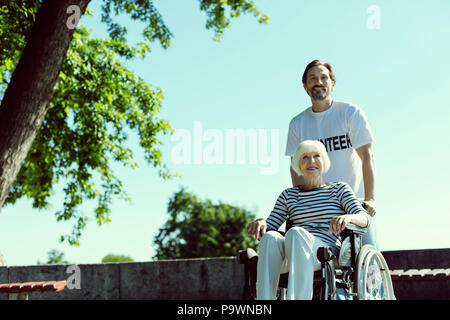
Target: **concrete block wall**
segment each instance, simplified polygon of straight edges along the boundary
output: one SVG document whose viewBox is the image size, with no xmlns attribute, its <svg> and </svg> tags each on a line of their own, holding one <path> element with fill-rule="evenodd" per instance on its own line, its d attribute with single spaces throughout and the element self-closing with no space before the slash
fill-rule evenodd
<svg viewBox="0 0 450 320">
<path fill-rule="evenodd" d="M 168 260 L 159 262 L 88 264 L 84 265 L 78 265 L 80 272 L 80 289 L 73 289 L 67 288 L 60 292 L 31 292 L 28 298 L 38 300 L 45 299 L 98 300 L 139 299 L 166 300 L 174 299 L 199 300 L 218 299 L 222 300 L 241 299 L 244 279 L 243 267 L 237 263 L 236 258 L 207 258 L 201 259 Z M 37 281 L 52 281 L 68 279 L 73 273 L 68 271 L 69 265 L 39 265 L 35 266 L 0 267 L 0 283 L 7 283 Z M 7 299 L 8 295 L 0 292 L 0 299 Z"/>
<path fill-rule="evenodd" d="M 410 250 L 388 251 L 382 252 L 388 265 L 391 270 L 401 269 L 405 270 L 416 269 L 446 269 L 450 268 L 450 249 L 429 249 L 425 250 Z M 450 277 L 446 278 L 438 278 L 431 280 L 416 280 L 412 279 L 404 280 L 398 280 L 393 282 L 394 290 L 397 300 L 450 300 Z"/>
<path fill-rule="evenodd" d="M 443 248 L 441 249 L 411 250 L 385 251 L 382 252 L 388 265 L 391 270 L 396 269 L 401 269 L 405 270 L 410 269 L 425 269 L 450 268 L 450 248 Z"/>
</svg>

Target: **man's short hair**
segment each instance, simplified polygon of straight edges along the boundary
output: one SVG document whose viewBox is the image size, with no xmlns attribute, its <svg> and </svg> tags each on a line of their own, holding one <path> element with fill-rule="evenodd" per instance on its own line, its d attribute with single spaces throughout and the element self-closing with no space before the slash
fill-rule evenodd
<svg viewBox="0 0 450 320">
<path fill-rule="evenodd" d="M 292 169 L 296 172 L 298 176 L 302 176 L 302 173 L 300 169 L 299 162 L 303 154 L 307 152 L 316 151 L 320 154 L 323 160 L 323 170 L 322 174 L 325 174 L 329 170 L 330 166 L 330 160 L 327 153 L 326 149 L 322 142 L 315 140 L 305 140 L 299 144 L 294 155 L 292 159 L 291 164 Z"/>
<path fill-rule="evenodd" d="M 330 77 L 333 82 L 336 82 L 336 78 L 335 74 L 334 69 L 329 63 L 323 63 L 323 62 L 319 60 L 315 60 L 313 61 L 307 65 L 303 74 L 302 79 L 303 84 L 305 84 L 307 80 L 307 74 L 310 69 L 317 66 L 322 66 L 326 67 L 329 71 L 329 73 Z"/>
</svg>

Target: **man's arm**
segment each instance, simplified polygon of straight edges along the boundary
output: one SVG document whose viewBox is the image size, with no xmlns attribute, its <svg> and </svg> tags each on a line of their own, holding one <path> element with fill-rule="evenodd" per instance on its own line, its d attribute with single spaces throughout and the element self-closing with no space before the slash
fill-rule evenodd
<svg viewBox="0 0 450 320">
<path fill-rule="evenodd" d="M 296 172 L 292 169 L 292 166 L 290 166 L 290 171 L 292 183 L 293 187 L 303 184 L 304 184 L 304 177 L 302 176 L 298 176 Z M 291 163 L 293 157 L 291 157 Z"/>
<path fill-rule="evenodd" d="M 356 149 L 357 154 L 358 154 L 362 161 L 362 169 L 364 185 L 365 195 L 364 201 L 367 206 L 367 212 L 372 216 L 374 216 L 376 212 L 375 207 L 375 158 L 371 142 Z"/>
</svg>

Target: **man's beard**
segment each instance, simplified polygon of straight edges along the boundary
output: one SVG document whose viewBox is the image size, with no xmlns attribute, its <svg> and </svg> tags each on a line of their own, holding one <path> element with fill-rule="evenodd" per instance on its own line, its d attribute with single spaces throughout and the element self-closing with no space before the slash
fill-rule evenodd
<svg viewBox="0 0 450 320">
<path fill-rule="evenodd" d="M 315 100 L 325 100 L 328 96 L 328 92 L 326 88 L 324 87 L 320 87 L 324 89 L 322 90 L 315 90 L 315 88 L 314 87 L 311 91 L 311 97 Z"/>
</svg>

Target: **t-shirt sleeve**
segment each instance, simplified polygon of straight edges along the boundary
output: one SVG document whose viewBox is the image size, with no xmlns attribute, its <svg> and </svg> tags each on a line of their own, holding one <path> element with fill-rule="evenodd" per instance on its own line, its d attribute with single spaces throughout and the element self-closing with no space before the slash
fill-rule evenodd
<svg viewBox="0 0 450 320">
<path fill-rule="evenodd" d="M 268 226 L 268 230 L 278 230 L 279 227 L 287 220 L 288 216 L 288 211 L 286 203 L 287 201 L 287 197 L 286 199 L 287 193 L 285 189 L 279 196 L 276 201 L 275 205 L 269 216 L 266 220 L 267 226 Z"/>
<path fill-rule="evenodd" d="M 361 202 L 358 200 L 350 186 L 344 182 L 339 182 L 338 187 L 339 188 L 338 193 L 339 199 L 344 209 L 347 214 L 361 214 L 365 215 L 368 220 L 367 228 L 370 224 L 371 220 L 371 216 L 367 212 L 362 206 Z"/>
<path fill-rule="evenodd" d="M 356 149 L 367 144 L 376 142 L 369 123 L 367 118 L 363 110 L 356 106 L 350 122 L 350 128 L 349 133 L 351 142 L 354 149 Z"/>
<path fill-rule="evenodd" d="M 293 157 L 300 141 L 300 135 L 298 131 L 297 130 L 294 119 L 292 119 L 289 125 L 288 137 L 287 138 L 286 148 L 285 155 Z"/>
</svg>

